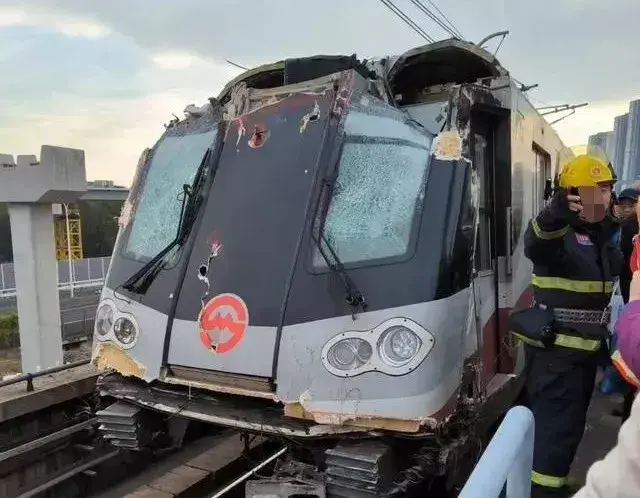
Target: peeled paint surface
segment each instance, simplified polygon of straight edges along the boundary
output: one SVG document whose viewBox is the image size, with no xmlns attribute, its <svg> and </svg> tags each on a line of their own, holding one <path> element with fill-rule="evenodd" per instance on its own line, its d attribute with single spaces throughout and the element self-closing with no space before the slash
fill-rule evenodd
<svg viewBox="0 0 640 498">
<path fill-rule="evenodd" d="M 127 377 L 134 376 L 140 378 L 144 378 L 146 372 L 146 368 L 120 348 L 110 343 L 100 343 L 96 348 L 92 356 L 92 363 L 100 370 L 114 369 L 122 375 Z"/>
<path fill-rule="evenodd" d="M 441 133 L 436 137 L 433 143 L 433 154 L 437 159 L 449 161 L 454 160 L 460 160 L 462 157 L 462 138 L 456 130 L 449 130 Z"/>
<path fill-rule="evenodd" d="M 191 184 L 206 150 L 213 142 L 217 130 L 213 129 L 203 133 L 181 136 L 167 136 L 162 139 L 156 148 L 150 163 L 142 191 L 137 203 L 132 229 L 125 251 L 135 257 L 152 257 L 163 249 L 175 238 L 180 216 L 183 184 Z"/>
<path fill-rule="evenodd" d="M 128 198 L 124 203 L 122 208 L 121 213 L 118 219 L 118 224 L 120 228 L 126 228 L 129 223 L 131 218 L 133 205 L 131 201 Z"/>
</svg>

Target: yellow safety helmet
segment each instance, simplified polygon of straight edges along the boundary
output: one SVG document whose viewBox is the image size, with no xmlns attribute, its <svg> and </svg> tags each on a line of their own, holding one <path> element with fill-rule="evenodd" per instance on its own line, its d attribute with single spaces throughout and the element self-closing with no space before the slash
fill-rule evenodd
<svg viewBox="0 0 640 498">
<path fill-rule="evenodd" d="M 602 183 L 614 183 L 615 181 L 612 170 L 609 166 L 610 162 L 603 150 L 599 147 L 594 145 L 582 145 L 562 150 L 559 154 L 559 183 L 561 187 L 565 188 L 589 186 L 595 186 Z"/>
</svg>

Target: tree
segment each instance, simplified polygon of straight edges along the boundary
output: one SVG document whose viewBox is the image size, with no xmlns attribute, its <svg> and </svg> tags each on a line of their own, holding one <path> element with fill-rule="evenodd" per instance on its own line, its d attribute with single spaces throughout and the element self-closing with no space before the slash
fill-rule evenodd
<svg viewBox="0 0 640 498">
<path fill-rule="evenodd" d="M 122 205 L 122 201 L 92 201 L 90 202 L 79 202 L 84 258 L 108 256 L 112 253 L 118 230 L 117 219 L 120 213 Z M 10 227 L 7 205 L 0 203 L 0 263 L 13 261 Z"/>
<path fill-rule="evenodd" d="M 0 203 L 0 263 L 5 262 L 11 262 L 13 259 L 12 248 L 12 244 L 8 211 L 6 204 Z"/>
<path fill-rule="evenodd" d="M 85 258 L 108 256 L 112 253 L 118 230 L 118 218 L 120 214 L 123 202 L 119 201 L 91 201 L 91 202 L 79 202 L 83 245 L 83 252 Z"/>
</svg>

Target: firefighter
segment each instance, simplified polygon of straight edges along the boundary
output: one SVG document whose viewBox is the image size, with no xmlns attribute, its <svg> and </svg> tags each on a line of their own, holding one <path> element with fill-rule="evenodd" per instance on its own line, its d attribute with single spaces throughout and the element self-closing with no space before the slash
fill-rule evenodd
<svg viewBox="0 0 640 498">
<path fill-rule="evenodd" d="M 619 273 L 622 262 L 621 252 L 611 240 L 618 227 L 612 211 L 612 189 L 614 178 L 604 155 L 592 146 L 582 153 L 574 153 L 561 166 L 558 189 L 551 201 L 529 224 L 525 236 L 525 254 L 533 263 L 532 285 L 535 304 L 523 317 L 526 321 L 519 337 L 525 341 L 526 375 L 526 394 L 535 419 L 535 443 L 532 482 L 532 497 L 569 497 L 570 491 L 567 480 L 569 470 L 584 431 L 587 411 L 594 387 L 597 370 L 607 356 L 607 337 L 608 307 L 615 278 Z"/>
</svg>

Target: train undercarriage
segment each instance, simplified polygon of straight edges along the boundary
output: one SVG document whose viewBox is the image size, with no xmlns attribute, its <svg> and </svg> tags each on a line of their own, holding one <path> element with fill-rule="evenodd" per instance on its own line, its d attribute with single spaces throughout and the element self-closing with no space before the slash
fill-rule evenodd
<svg viewBox="0 0 640 498">
<path fill-rule="evenodd" d="M 110 398 L 115 401 L 97 414 L 102 434 L 114 446 L 133 451 L 160 453 L 178 449 L 190 424 L 195 423 L 214 431 L 231 428 L 243 434 L 247 443 L 258 436 L 266 439 L 270 448 L 283 450 L 282 455 L 274 461 L 269 473 L 263 472 L 246 483 L 246 497 L 306 495 L 310 496 L 356 498 L 360 497 L 407 496 L 428 491 L 434 496 L 445 497 L 462 486 L 484 446 L 499 423 L 505 407 L 514 404 L 522 388 L 521 378 L 507 376 L 497 395 L 484 399 L 459 393 L 453 414 L 437 427 L 414 434 L 368 429 L 345 425 L 326 425 L 286 417 L 281 404 L 185 387 L 179 388 L 158 382 L 151 385 L 112 373 L 103 374 L 98 383 L 99 394 L 106 399 Z"/>
</svg>

